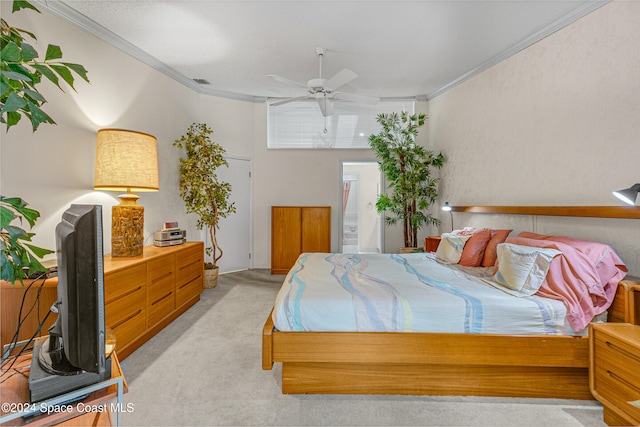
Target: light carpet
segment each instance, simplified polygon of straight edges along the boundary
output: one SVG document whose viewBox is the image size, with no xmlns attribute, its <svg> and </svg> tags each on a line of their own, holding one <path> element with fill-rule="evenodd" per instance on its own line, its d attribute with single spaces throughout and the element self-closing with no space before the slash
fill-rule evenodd
<svg viewBox="0 0 640 427">
<path fill-rule="evenodd" d="M 200 301 L 122 362 L 129 388 L 124 400 L 132 410 L 123 414 L 123 424 L 131 426 L 194 426 L 198 425 L 249 426 L 488 426 L 603 426 L 601 405 L 596 401 L 549 399 L 375 395 L 281 395 L 280 364 L 275 364 L 273 371 L 262 371 L 261 366 L 261 337 L 262 329 L 284 276 L 271 276 L 268 270 L 259 269 L 221 275 L 217 288 L 203 290 Z"/>
</svg>

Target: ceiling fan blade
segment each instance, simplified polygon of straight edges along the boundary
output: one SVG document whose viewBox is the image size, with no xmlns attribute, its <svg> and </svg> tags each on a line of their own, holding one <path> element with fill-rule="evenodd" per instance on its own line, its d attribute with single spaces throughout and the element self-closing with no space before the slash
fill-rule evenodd
<svg viewBox="0 0 640 427">
<path fill-rule="evenodd" d="M 344 85 L 348 83 L 357 77 L 356 73 L 348 69 L 344 69 L 331 78 L 325 81 L 323 86 L 327 89 L 331 90 L 335 90 Z"/>
<path fill-rule="evenodd" d="M 266 76 L 271 77 L 275 80 L 282 83 L 307 89 L 307 85 L 290 80 L 280 76 L 274 75 L 268 75 Z"/>
<path fill-rule="evenodd" d="M 333 108 L 331 104 L 328 100 L 326 96 L 322 97 L 316 97 L 316 100 L 320 108 L 321 112 L 324 117 L 326 117 L 330 116 L 334 114 Z"/>
<path fill-rule="evenodd" d="M 360 95 L 351 93 L 339 92 L 335 92 L 334 95 L 334 99 L 342 101 L 352 102 L 356 103 L 374 105 L 379 102 L 379 98 L 375 97 Z"/>
<path fill-rule="evenodd" d="M 307 99 L 310 97 L 308 96 L 298 96 L 300 97 L 295 97 L 289 98 L 271 103 L 268 105 L 273 106 L 277 106 L 296 101 Z"/>
</svg>

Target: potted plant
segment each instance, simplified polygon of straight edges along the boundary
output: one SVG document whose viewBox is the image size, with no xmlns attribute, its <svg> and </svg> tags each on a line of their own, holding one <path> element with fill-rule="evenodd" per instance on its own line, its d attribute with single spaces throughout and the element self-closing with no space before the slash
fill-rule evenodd
<svg viewBox="0 0 640 427">
<path fill-rule="evenodd" d="M 214 132 L 204 123 L 194 123 L 189 126 L 186 134 L 174 142 L 174 146 L 186 150 L 186 158 L 180 158 L 180 194 L 186 205 L 187 212 L 197 214 L 199 218 L 197 225 L 200 230 L 205 226 L 208 231 L 212 246 L 205 249 L 206 254 L 211 257 L 212 261 L 205 264 L 205 287 L 216 287 L 219 267 L 217 263 L 224 253 L 217 242 L 217 231 L 219 227 L 219 220 L 236 211 L 234 203 L 229 203 L 229 198 L 231 191 L 231 185 L 217 178 L 216 171 L 221 166 L 229 166 L 223 155 L 225 151 L 221 145 L 211 140 L 209 135 Z"/>
<path fill-rule="evenodd" d="M 439 179 L 431 175 L 432 167 L 441 168 L 445 161 L 443 153 L 437 154 L 414 142 L 419 129 L 423 126 L 426 118 L 425 114 L 411 115 L 403 111 L 399 116 L 397 113 L 379 114 L 376 121 L 383 127 L 379 133 L 370 136 L 369 143 L 379 160 L 379 166 L 386 179 L 391 194 L 381 193 L 375 203 L 378 213 L 386 212 L 385 223 L 391 225 L 401 222 L 403 226 L 405 252 L 415 251 L 418 246 L 417 235 L 418 230 L 427 225 L 437 225 L 439 220 L 426 212 L 438 197 L 437 186 Z"/>
<path fill-rule="evenodd" d="M 44 61 L 38 61 L 39 55 L 33 46 L 26 42 L 25 35 L 35 40 L 37 36 L 26 30 L 10 26 L 5 20 L 0 18 L 0 71 L 2 75 L 2 90 L 0 94 L 0 123 L 6 124 L 7 130 L 19 122 L 23 115 L 29 119 L 34 133 L 41 123 L 55 124 L 55 122 L 42 108 L 47 101 L 40 93 L 37 87 L 45 78 L 53 83 L 61 90 L 60 78 L 74 90 L 74 73 L 89 83 L 86 69 L 78 64 L 60 61 L 62 54 L 60 47 L 53 45 L 47 45 Z M 29 243 L 34 234 L 23 229 L 18 225 L 26 221 L 32 229 L 40 215 L 38 211 L 27 207 L 27 203 L 20 198 L 0 196 L 1 235 L 0 248 L 0 279 L 11 283 L 20 282 L 30 274 L 36 271 L 45 271 L 38 259 L 54 251 L 43 249 Z M 32 9 L 40 14 L 39 10 L 28 2 L 15 0 L 13 4 L 12 13 L 24 9 Z"/>
</svg>

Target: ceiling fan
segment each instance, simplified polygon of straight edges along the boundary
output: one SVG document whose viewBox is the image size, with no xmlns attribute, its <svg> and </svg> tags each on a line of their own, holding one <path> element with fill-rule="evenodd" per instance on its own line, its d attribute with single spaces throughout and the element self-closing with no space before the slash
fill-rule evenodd
<svg viewBox="0 0 640 427">
<path fill-rule="evenodd" d="M 327 100 L 333 100 L 374 105 L 379 102 L 379 98 L 344 92 L 338 92 L 337 89 L 347 84 L 357 77 L 356 73 L 348 69 L 344 69 L 329 79 L 322 78 L 322 60 L 327 51 L 325 47 L 316 47 L 316 53 L 319 58 L 319 77 L 310 80 L 305 84 L 300 83 L 275 75 L 268 75 L 277 81 L 290 85 L 303 88 L 307 91 L 308 95 L 294 97 L 270 103 L 271 106 L 279 106 L 290 102 L 311 99 L 315 99 L 319 106 L 323 116 L 329 116 L 333 114 L 333 110 L 331 105 Z"/>
</svg>

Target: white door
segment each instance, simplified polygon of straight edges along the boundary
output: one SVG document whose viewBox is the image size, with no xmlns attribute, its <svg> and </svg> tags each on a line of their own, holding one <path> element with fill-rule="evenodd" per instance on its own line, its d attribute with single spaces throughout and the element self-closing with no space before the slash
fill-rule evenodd
<svg viewBox="0 0 640 427">
<path fill-rule="evenodd" d="M 218 242 L 223 251 L 223 256 L 218 262 L 220 273 L 224 273 L 241 270 L 250 269 L 251 221 L 250 209 L 251 191 L 250 177 L 251 163 L 249 159 L 233 157 L 225 157 L 230 167 L 222 167 L 217 170 L 218 178 L 232 185 L 230 201 L 235 203 L 236 212 L 220 220 L 217 235 Z M 207 232 L 206 239 L 206 247 L 210 247 L 210 240 Z"/>
</svg>

